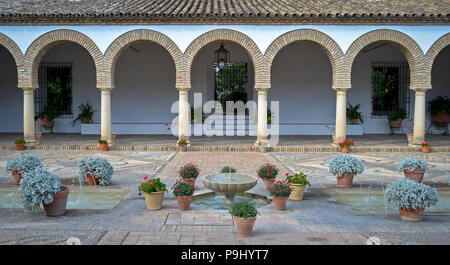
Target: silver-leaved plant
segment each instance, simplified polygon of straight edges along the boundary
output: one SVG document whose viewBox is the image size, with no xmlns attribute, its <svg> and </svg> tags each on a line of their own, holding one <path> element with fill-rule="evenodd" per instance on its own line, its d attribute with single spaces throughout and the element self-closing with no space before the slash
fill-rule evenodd
<svg viewBox="0 0 450 265">
<path fill-rule="evenodd" d="M 88 157 L 78 161 L 78 177 L 81 182 L 86 182 L 86 174 L 89 172 L 99 180 L 99 185 L 107 186 L 112 184 L 111 179 L 114 172 L 113 168 L 109 162 L 105 159 L 98 157 Z"/>
<path fill-rule="evenodd" d="M 411 156 L 409 158 L 403 159 L 400 160 L 400 163 L 397 168 L 399 172 L 403 172 L 404 170 L 408 169 L 412 171 L 416 169 L 427 169 L 428 167 L 428 163 L 425 161 L 418 159 L 415 158 Z"/>
<path fill-rule="evenodd" d="M 330 160 L 329 167 L 329 173 L 331 173 L 339 177 L 340 177 L 345 173 L 350 173 L 354 172 L 356 174 L 354 175 L 359 174 L 363 172 L 364 170 L 364 166 L 362 162 L 356 158 L 350 155 L 346 154 L 341 154 Z"/>
<path fill-rule="evenodd" d="M 412 180 L 406 179 L 394 180 L 386 189 L 384 196 L 386 201 L 390 204 L 397 207 L 407 209 L 415 209 L 413 210 L 429 207 L 436 204 L 439 199 L 437 189 L 431 187 L 425 184 L 416 182 Z"/>
<path fill-rule="evenodd" d="M 37 168 L 43 167 L 42 166 L 41 162 L 38 157 L 30 155 L 23 155 L 18 157 L 12 158 L 13 159 L 7 161 L 6 170 L 9 171 L 17 171 L 23 175 L 24 173 L 32 171 Z"/>
</svg>

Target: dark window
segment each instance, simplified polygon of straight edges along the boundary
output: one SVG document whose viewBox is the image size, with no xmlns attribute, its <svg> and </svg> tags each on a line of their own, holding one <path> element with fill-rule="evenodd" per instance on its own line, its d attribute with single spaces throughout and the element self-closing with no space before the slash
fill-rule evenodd
<svg viewBox="0 0 450 265">
<path fill-rule="evenodd" d="M 58 117 L 65 118 L 72 118 L 72 64 L 68 63 L 41 63 L 39 70 L 39 87 L 36 92 L 35 98 L 36 104 L 36 113 L 40 113 L 44 111 L 45 106 L 52 106 L 62 114 Z"/>
<path fill-rule="evenodd" d="M 396 112 L 400 109 L 405 109 L 408 115 L 409 113 L 409 72 L 408 63 L 372 63 L 372 116 L 377 116 L 386 117 Z"/>
<path fill-rule="evenodd" d="M 247 102 L 247 93 L 246 88 L 248 79 L 247 72 L 247 63 L 228 63 L 222 68 L 216 63 L 214 66 L 215 77 L 214 88 L 214 99 L 222 104 L 224 111 L 226 111 L 226 101 L 234 101 L 232 102 L 240 101 Z"/>
</svg>

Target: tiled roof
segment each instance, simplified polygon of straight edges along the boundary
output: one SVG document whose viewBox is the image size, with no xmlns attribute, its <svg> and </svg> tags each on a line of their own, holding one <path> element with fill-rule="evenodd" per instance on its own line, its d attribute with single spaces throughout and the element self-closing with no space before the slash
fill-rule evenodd
<svg viewBox="0 0 450 265">
<path fill-rule="evenodd" d="M 6 21 L 66 19 L 73 21 L 82 21 L 88 18 L 131 19 L 163 19 L 167 18 L 174 19 L 207 19 L 242 18 L 247 19 L 258 18 L 287 19 L 301 18 L 328 19 L 336 18 L 343 19 L 347 18 L 374 19 L 387 18 L 392 19 L 427 20 L 432 19 L 450 21 L 450 0 L 362 0 L 268 0 L 123 0 L 119 1 L 105 0 L 98 0 L 94 1 L 86 0 L 9 0 L 0 2 L 0 21 Z"/>
</svg>

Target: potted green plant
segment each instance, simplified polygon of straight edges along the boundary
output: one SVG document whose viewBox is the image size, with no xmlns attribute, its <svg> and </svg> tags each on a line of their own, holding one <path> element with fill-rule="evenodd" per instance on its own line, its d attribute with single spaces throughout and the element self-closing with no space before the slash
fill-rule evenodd
<svg viewBox="0 0 450 265">
<path fill-rule="evenodd" d="M 431 150 L 431 146 L 426 142 L 422 142 L 421 145 L 423 154 L 424 153 L 429 153 Z"/>
<path fill-rule="evenodd" d="M 278 173 L 278 168 L 275 166 L 268 163 L 259 168 L 257 171 L 258 177 L 260 177 L 262 181 L 265 186 L 266 190 L 269 190 L 271 186 L 272 187 L 276 177 Z"/>
<path fill-rule="evenodd" d="M 391 130 L 399 130 L 401 126 L 402 122 L 402 120 L 406 119 L 406 117 L 407 115 L 405 110 L 404 109 L 400 109 L 395 113 L 393 114 L 388 117 L 389 123 Z"/>
<path fill-rule="evenodd" d="M 347 108 L 346 111 L 347 119 L 348 117 L 351 121 L 351 124 L 355 125 L 358 124 L 358 120 L 361 124 L 364 122 L 363 115 L 360 111 L 359 113 L 360 104 L 353 106 L 349 103 Z"/>
<path fill-rule="evenodd" d="M 235 173 L 238 171 L 234 168 L 229 166 L 226 166 L 222 168 L 221 173 Z"/>
<path fill-rule="evenodd" d="M 180 168 L 179 175 L 180 178 L 184 180 L 190 180 L 195 185 L 196 178 L 198 177 L 200 173 L 200 169 L 195 165 L 193 163 L 189 163 Z"/>
<path fill-rule="evenodd" d="M 401 219 L 407 221 L 421 221 L 425 208 L 436 204 L 439 199 L 437 189 L 430 187 L 430 186 L 407 179 L 394 180 L 386 189 L 384 195 L 386 201 L 392 205 L 399 208 Z"/>
<path fill-rule="evenodd" d="M 187 150 L 188 143 L 186 139 L 182 138 L 180 138 L 177 142 L 178 148 L 179 146 L 179 151 L 184 152 L 188 151 Z"/>
<path fill-rule="evenodd" d="M 26 141 L 21 137 L 20 138 L 16 138 L 15 140 L 16 150 L 23 150 L 25 149 L 25 145 Z"/>
<path fill-rule="evenodd" d="M 347 154 L 341 154 L 330 160 L 329 167 L 329 172 L 337 177 L 337 182 L 339 187 L 351 187 L 353 182 L 354 175 L 362 173 L 364 169 L 364 166 L 362 162 L 356 158 Z"/>
<path fill-rule="evenodd" d="M 36 118 L 38 118 L 40 121 L 44 129 L 47 130 L 53 131 L 54 124 L 54 120 L 60 115 L 60 111 L 58 111 L 55 107 L 47 105 L 47 106 L 44 107 L 44 111 L 38 114 Z"/>
<path fill-rule="evenodd" d="M 87 103 L 81 104 L 78 106 L 79 112 L 79 113 L 76 118 L 72 121 L 72 127 L 79 121 L 81 121 L 81 123 L 86 124 L 91 123 L 93 119 L 92 118 L 95 111 L 88 101 Z"/>
<path fill-rule="evenodd" d="M 6 168 L 7 171 L 11 172 L 14 182 L 15 185 L 19 185 L 22 178 L 24 174 L 42 166 L 41 162 L 38 157 L 29 155 L 30 156 L 21 156 L 13 158 L 7 161 Z"/>
<path fill-rule="evenodd" d="M 428 167 L 428 163 L 425 161 L 410 156 L 410 157 L 405 159 L 401 159 L 399 164 L 397 168 L 399 172 L 404 172 L 406 178 L 413 180 L 419 183 L 421 183 L 423 180 L 424 175 L 425 171 Z"/>
<path fill-rule="evenodd" d="M 107 140 L 98 139 L 97 141 L 98 141 L 99 150 L 102 151 L 108 151 L 108 144 Z"/>
<path fill-rule="evenodd" d="M 245 201 L 234 202 L 230 210 L 230 213 L 233 217 L 236 227 L 239 233 L 244 236 L 248 236 L 252 233 L 254 225 L 258 212 L 255 206 L 249 202 Z"/>
<path fill-rule="evenodd" d="M 97 185 L 108 186 L 112 184 L 111 180 L 114 170 L 110 163 L 106 159 L 98 157 L 88 157 L 78 161 L 77 165 L 78 169 L 77 172 L 80 182 L 86 182 L 91 185 Z"/>
<path fill-rule="evenodd" d="M 31 210 L 35 211 L 39 210 L 42 202 L 47 216 L 59 216 L 64 214 L 66 210 L 67 199 L 70 191 L 69 187 L 62 185 L 58 176 L 51 173 L 46 169 L 39 167 L 31 171 L 24 173 L 19 190 L 21 193 L 21 198 L 25 210 Z"/>
<path fill-rule="evenodd" d="M 351 139 L 347 138 L 346 139 L 346 140 L 338 142 L 339 147 L 340 146 L 342 154 L 343 153 L 348 153 L 350 152 L 350 148 L 354 143 Z"/>
<path fill-rule="evenodd" d="M 430 111 L 432 118 L 432 123 L 439 127 L 447 128 L 450 120 L 450 99 L 446 96 L 439 96 L 428 102 L 428 110 Z"/>
<path fill-rule="evenodd" d="M 302 172 L 300 172 L 293 175 L 291 175 L 288 173 L 286 173 L 286 179 L 288 183 L 292 186 L 292 191 L 290 195 L 290 199 L 293 200 L 303 200 L 304 191 L 307 184 L 310 188 L 311 186 L 310 182 L 307 179 L 307 175 Z"/>
<path fill-rule="evenodd" d="M 139 192 L 139 196 L 142 191 L 144 195 L 147 207 L 147 209 L 152 210 L 158 210 L 162 208 L 162 203 L 164 198 L 164 194 L 167 190 L 165 184 L 161 182 L 159 178 L 151 178 L 149 179 L 146 175 L 138 188 Z"/>
<path fill-rule="evenodd" d="M 180 179 L 173 185 L 172 190 L 177 199 L 180 211 L 186 211 L 190 208 L 190 204 L 192 199 L 195 188 L 193 183 L 189 180 L 185 181 L 181 179 Z"/>
<path fill-rule="evenodd" d="M 276 181 L 273 186 L 269 189 L 270 192 L 273 197 L 274 203 L 275 208 L 278 210 L 283 210 L 286 208 L 287 200 L 291 194 L 292 190 L 292 186 L 288 183 L 284 181 Z"/>
</svg>

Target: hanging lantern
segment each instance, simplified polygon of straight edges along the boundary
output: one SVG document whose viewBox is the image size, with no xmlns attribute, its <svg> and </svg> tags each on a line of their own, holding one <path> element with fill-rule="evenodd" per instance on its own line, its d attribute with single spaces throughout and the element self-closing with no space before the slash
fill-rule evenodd
<svg viewBox="0 0 450 265">
<path fill-rule="evenodd" d="M 230 55 L 229 51 L 224 48 L 224 43 L 222 42 L 219 49 L 215 51 L 216 58 L 216 62 L 220 69 L 222 69 L 229 63 L 229 59 Z"/>
</svg>

